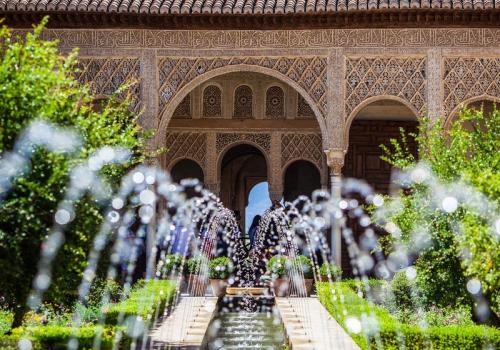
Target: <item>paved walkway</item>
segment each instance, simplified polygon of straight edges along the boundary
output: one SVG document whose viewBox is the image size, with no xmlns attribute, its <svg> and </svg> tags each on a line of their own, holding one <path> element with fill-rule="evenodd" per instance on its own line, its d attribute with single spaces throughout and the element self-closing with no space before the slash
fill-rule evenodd
<svg viewBox="0 0 500 350">
<path fill-rule="evenodd" d="M 280 312 L 290 343 L 291 350 L 361 350 L 353 340 L 335 320 L 330 315 L 317 298 L 276 298 L 276 305 Z"/>
<path fill-rule="evenodd" d="M 154 349 L 199 349 L 202 343 L 206 330 L 211 319 L 216 306 L 217 298 L 213 297 L 182 297 L 179 304 L 175 308 L 172 313 L 162 321 L 158 328 L 152 330 L 150 337 L 150 343 Z"/>
</svg>

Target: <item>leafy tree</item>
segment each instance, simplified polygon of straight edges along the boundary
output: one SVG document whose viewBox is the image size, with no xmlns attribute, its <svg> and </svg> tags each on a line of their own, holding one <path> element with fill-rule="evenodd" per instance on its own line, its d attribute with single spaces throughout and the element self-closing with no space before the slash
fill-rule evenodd
<svg viewBox="0 0 500 350">
<path fill-rule="evenodd" d="M 91 154 L 102 146 L 120 146 L 132 151 L 132 158 L 127 164 L 107 166 L 101 172 L 112 186 L 116 186 L 127 169 L 145 158 L 144 148 L 146 133 L 142 133 L 136 122 L 137 116 L 129 110 L 131 99 L 125 88 L 109 98 L 97 108 L 89 88 L 78 83 L 73 76 L 76 70 L 76 51 L 67 56 L 60 55 L 55 41 L 44 41 L 39 38 L 47 19 L 40 24 L 24 37 L 11 38 L 11 32 L 5 27 L 0 30 L 0 153 L 11 150 L 21 131 L 34 119 L 41 119 L 60 126 L 71 127 L 83 137 L 83 144 L 76 154 L 65 156 L 38 149 L 34 152 L 30 172 L 18 179 L 0 206 L 0 293 L 16 311 L 14 326 L 20 325 L 25 309 L 26 301 L 39 259 L 40 246 L 52 226 L 55 210 L 66 189 L 70 168 L 81 163 Z M 76 203 L 76 217 L 65 234 L 65 242 L 53 265 L 52 285 L 46 294 L 47 301 L 57 304 L 72 303 L 75 299 L 82 272 L 86 264 L 86 257 L 102 219 L 101 215 L 102 203 L 87 195 Z"/>
<path fill-rule="evenodd" d="M 424 245 L 415 263 L 417 270 L 417 282 L 428 305 L 435 304 L 441 306 L 452 305 L 472 301 L 466 287 L 467 280 L 474 278 L 481 282 L 482 292 L 490 302 L 493 310 L 498 314 L 500 303 L 499 291 L 500 283 L 500 244 L 498 226 L 499 213 L 500 175 L 500 111 L 494 108 L 490 115 L 484 115 L 481 110 L 464 109 L 448 130 L 444 128 L 442 121 L 434 121 L 424 118 L 420 126 L 418 135 L 414 135 L 418 144 L 420 161 L 427 165 L 436 178 L 436 182 L 450 188 L 460 188 L 466 193 L 458 204 L 458 209 L 447 212 L 435 204 L 439 194 L 428 184 L 413 183 L 410 188 L 400 192 L 400 199 L 389 199 L 384 208 L 388 220 L 396 224 L 400 238 L 390 238 L 393 247 L 402 243 L 410 251 L 415 245 L 415 233 L 424 232 L 429 234 L 430 244 Z M 391 140 L 391 148 L 382 146 L 385 154 L 383 159 L 398 169 L 407 170 L 415 166 L 417 161 L 410 153 L 405 143 Z M 468 193 L 465 188 L 472 188 Z"/>
</svg>

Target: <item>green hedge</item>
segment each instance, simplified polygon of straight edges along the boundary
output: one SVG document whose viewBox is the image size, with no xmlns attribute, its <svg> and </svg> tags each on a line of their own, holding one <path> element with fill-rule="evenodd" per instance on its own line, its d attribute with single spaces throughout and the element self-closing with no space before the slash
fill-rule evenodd
<svg viewBox="0 0 500 350">
<path fill-rule="evenodd" d="M 26 327 L 22 327 L 14 329 L 11 335 L 0 337 L 0 349 L 7 350 L 18 350 L 18 342 L 22 339 L 30 340 L 32 345 L 32 350 L 66 350 L 68 341 L 74 337 L 78 340 L 80 350 L 89 350 L 93 349 L 94 339 L 99 329 L 99 326 L 93 325 L 84 325 L 78 328 L 74 329 L 68 326 L 44 325 L 46 326 Z M 109 350 L 113 349 L 113 342 L 115 338 L 116 331 L 116 327 L 101 327 L 102 331 L 101 340 L 101 350 Z M 120 343 L 122 348 L 129 348 L 131 340 L 123 334 Z"/>
<path fill-rule="evenodd" d="M 378 349 L 377 340 L 384 350 L 398 350 L 403 347 L 414 350 L 427 349 L 432 348 L 433 350 L 480 349 L 487 345 L 494 349 L 500 349 L 500 330 L 485 326 L 453 326 L 431 327 L 425 330 L 417 326 L 399 323 L 388 311 L 381 307 L 373 304 L 359 296 L 354 290 L 355 284 L 351 281 L 346 282 L 325 283 L 317 283 L 318 298 L 328 311 L 353 338 L 362 349 Z M 361 333 L 357 334 L 350 333 L 345 324 L 346 317 L 355 317 L 359 319 L 369 313 L 373 313 L 379 322 L 379 331 L 375 333 L 375 337 L 368 337 Z M 337 298 L 333 298 L 335 292 L 339 294 Z M 344 307 L 348 315 L 343 314 Z"/>
<path fill-rule="evenodd" d="M 123 320 L 132 315 L 139 316 L 145 321 L 148 320 L 148 315 L 154 317 L 156 313 L 162 314 L 167 306 L 171 303 L 175 294 L 176 283 L 169 280 L 151 280 L 139 282 L 131 291 L 127 299 L 116 304 L 112 304 L 107 308 L 105 308 L 106 324 L 117 324 L 120 314 L 123 315 Z"/>
</svg>

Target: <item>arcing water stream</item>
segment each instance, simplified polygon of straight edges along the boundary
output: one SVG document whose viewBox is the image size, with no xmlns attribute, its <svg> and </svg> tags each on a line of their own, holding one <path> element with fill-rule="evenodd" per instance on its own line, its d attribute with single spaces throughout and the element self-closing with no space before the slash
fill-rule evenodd
<svg viewBox="0 0 500 350">
<path fill-rule="evenodd" d="M 126 293 L 132 287 L 138 260 L 145 251 L 146 257 L 145 279 L 172 279 L 177 281 L 176 296 L 173 303 L 174 308 L 181 295 L 181 289 L 184 284 L 184 296 L 205 296 L 207 289 L 209 260 L 220 255 L 228 256 L 235 271 L 229 279 L 231 285 L 240 287 L 269 286 L 265 279 L 268 260 L 275 256 L 283 256 L 289 283 L 283 295 L 306 297 L 308 293 L 304 269 L 295 262 L 298 255 L 307 254 L 311 257 L 313 277 L 318 281 L 321 262 L 334 262 L 327 240 L 332 229 L 342 235 L 346 244 L 354 274 L 362 293 L 371 298 L 368 275 L 388 280 L 400 269 L 411 270 L 412 259 L 424 246 L 423 241 L 427 236 L 421 232 L 415 234 L 415 251 L 409 252 L 401 246 L 386 258 L 377 248 L 379 244 L 371 219 L 360 203 L 359 199 L 375 208 L 378 225 L 385 225 L 390 234 L 397 235 L 398 229 L 392 222 L 384 222 L 390 208 L 383 207 L 384 198 L 377 194 L 365 183 L 353 180 L 343 181 L 344 198 L 331 198 L 328 192 L 320 190 L 315 192 L 311 199 L 300 197 L 292 203 L 269 209 L 263 216 L 257 232 L 253 249 L 247 250 L 233 213 L 222 205 L 219 199 L 194 180 L 174 184 L 167 173 L 155 167 L 139 166 L 124 177 L 118 192 L 113 193 L 99 175 L 100 169 L 108 163 L 126 161 L 128 154 L 125 150 L 105 148 L 96 152 L 87 162 L 72 169 L 66 193 L 55 214 L 53 227 L 42 249 L 39 269 L 28 304 L 34 310 L 42 303 L 44 293 L 51 285 L 51 268 L 57 253 L 64 241 L 64 232 L 75 216 L 74 205 L 84 193 L 106 200 L 107 205 L 103 212 L 104 220 L 95 238 L 78 292 L 80 302 L 85 302 L 106 246 L 112 242 L 111 259 L 107 272 L 107 279 L 117 279 L 121 275 Z M 218 312 L 207 332 L 205 345 L 209 349 L 279 349 L 285 340 L 279 317 L 275 312 L 272 296 L 259 299 L 235 297 L 220 299 L 218 306 Z M 65 130 L 38 123 L 31 126 L 23 135 L 13 151 L 0 157 L 0 201 L 8 192 L 16 178 L 29 171 L 30 150 L 38 144 L 54 152 L 70 153 L 78 144 L 78 137 Z M 396 180 L 405 186 L 411 183 L 426 184 L 436 193 L 435 203 L 429 204 L 446 211 L 455 211 L 463 202 L 484 214 L 496 232 L 500 231 L 498 212 L 492 208 L 486 199 L 470 188 L 445 186 L 436 179 L 425 165 L 419 165 L 408 173 L 399 175 Z M 380 342 L 375 314 L 368 307 L 365 320 L 353 319 L 351 331 L 366 332 Z M 161 315 L 149 314 L 148 318 L 135 323 L 138 330 L 127 333 L 138 340 L 132 345 L 147 344 L 147 326 L 155 323 Z M 167 273 L 162 273 L 162 266 L 172 253 L 180 254 L 182 261 Z M 349 226 L 354 220 L 364 231 L 358 240 Z M 185 261 L 192 257 L 198 261 L 186 275 Z M 477 290 L 474 294 L 485 318 L 484 300 Z M 130 317 L 122 313 L 118 317 L 118 325 L 130 324 Z M 75 332 L 81 324 L 81 316 L 77 311 L 72 325 Z M 69 349 L 78 349 L 78 342 L 75 335 L 68 344 Z M 332 287 L 333 298 L 344 299 L 341 291 Z M 97 333 L 93 349 L 99 349 L 101 342 Z M 336 279 L 334 271 L 328 271 L 328 282 Z M 105 294 L 102 301 L 103 305 L 109 304 L 110 296 Z M 115 338 L 117 345 L 123 335 L 118 330 Z M 185 315 L 186 320 L 194 315 Z M 346 307 L 341 312 L 347 314 Z"/>
</svg>

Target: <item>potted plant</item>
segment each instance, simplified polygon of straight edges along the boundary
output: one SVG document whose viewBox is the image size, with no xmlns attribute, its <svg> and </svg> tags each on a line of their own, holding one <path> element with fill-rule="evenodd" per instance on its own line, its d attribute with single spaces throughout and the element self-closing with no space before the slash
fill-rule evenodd
<svg viewBox="0 0 500 350">
<path fill-rule="evenodd" d="M 289 280 L 290 279 L 286 278 L 287 272 L 287 267 L 289 264 L 289 262 L 285 256 L 274 256 L 268 261 L 267 266 L 268 272 L 271 276 L 272 280 L 271 284 L 271 288 L 273 289 L 275 296 L 279 297 L 283 297 L 288 295 L 289 289 Z"/>
<path fill-rule="evenodd" d="M 293 282 L 296 286 L 296 290 L 301 293 L 302 293 L 304 286 L 305 288 L 305 292 L 307 296 L 311 295 L 314 280 L 313 277 L 314 276 L 313 269 L 313 264 L 310 258 L 303 255 L 297 255 L 292 261 L 292 271 L 299 272 L 293 275 L 297 275 Z M 304 279 L 303 286 L 302 284 L 302 275 Z"/>
<path fill-rule="evenodd" d="M 193 257 L 187 260 L 186 265 L 185 272 L 187 276 L 187 291 L 190 295 L 195 296 L 201 296 L 205 295 L 205 291 L 207 286 L 207 269 L 208 261 L 206 257 L 202 256 L 196 256 L 198 257 Z"/>
<path fill-rule="evenodd" d="M 342 271 L 340 267 L 333 263 L 328 263 L 324 262 L 321 266 L 319 270 L 319 281 L 325 282 L 332 281 L 336 280 L 336 278 L 341 276 L 342 275 Z"/>
<path fill-rule="evenodd" d="M 170 279 L 177 279 L 177 278 L 181 272 L 184 259 L 182 255 L 178 254 L 170 254 L 165 256 L 165 257 L 161 262 L 160 270 L 161 276 Z"/>
<path fill-rule="evenodd" d="M 227 281 L 232 271 L 232 265 L 231 260 L 227 257 L 218 257 L 210 261 L 208 266 L 209 272 L 210 283 L 214 296 L 218 297 L 224 295 L 228 284 Z"/>
</svg>

